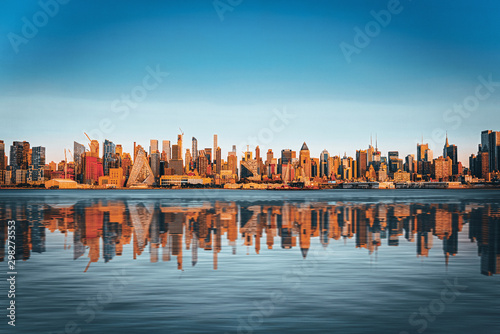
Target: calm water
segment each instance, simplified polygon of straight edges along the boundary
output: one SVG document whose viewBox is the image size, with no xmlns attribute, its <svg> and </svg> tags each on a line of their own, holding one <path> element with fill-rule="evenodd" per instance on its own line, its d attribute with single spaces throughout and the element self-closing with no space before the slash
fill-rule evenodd
<svg viewBox="0 0 500 334">
<path fill-rule="evenodd" d="M 413 190 L 255 191 L 199 190 L 139 191 L 0 191 L 0 271 L 4 278 L 8 270 L 7 233 L 9 220 L 16 220 L 16 328 L 7 325 L 8 287 L 5 278 L 0 285 L 3 333 L 310 333 L 500 333 L 500 192 L 483 190 Z"/>
</svg>

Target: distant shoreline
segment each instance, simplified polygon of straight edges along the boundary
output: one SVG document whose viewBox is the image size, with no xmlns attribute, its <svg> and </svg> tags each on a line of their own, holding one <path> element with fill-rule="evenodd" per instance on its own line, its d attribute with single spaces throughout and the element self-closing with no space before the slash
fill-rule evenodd
<svg viewBox="0 0 500 334">
<path fill-rule="evenodd" d="M 227 190 L 250 191 L 260 190 L 273 191 L 311 191 L 334 190 L 378 190 L 384 191 L 385 190 L 479 190 L 483 189 L 488 190 L 500 190 L 500 185 L 488 185 L 486 186 L 467 186 L 456 188 L 451 187 L 449 188 L 445 187 L 427 188 L 344 188 L 340 187 L 336 188 L 311 189 L 291 188 L 287 189 L 275 188 L 270 188 L 266 189 L 262 188 L 193 188 L 188 187 L 176 188 L 98 188 L 73 188 L 51 189 L 44 188 L 22 187 L 0 187 L 0 191 L 5 190 L 5 191 L 12 190 L 35 190 L 58 191 L 62 190 L 97 191 L 107 190 L 118 191 L 131 191 L 138 190 L 159 191 L 182 190 L 198 190 L 202 191 L 211 190 Z"/>
</svg>

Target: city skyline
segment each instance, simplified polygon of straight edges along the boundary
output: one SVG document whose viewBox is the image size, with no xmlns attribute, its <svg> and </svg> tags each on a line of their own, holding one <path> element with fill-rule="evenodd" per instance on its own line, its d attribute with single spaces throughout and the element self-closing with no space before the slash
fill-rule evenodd
<svg viewBox="0 0 500 334">
<path fill-rule="evenodd" d="M 356 157 L 356 151 L 366 149 L 370 146 L 377 147 L 383 156 L 387 157 L 388 153 L 392 151 L 397 151 L 402 156 L 413 155 L 417 158 L 417 145 L 424 144 L 428 144 L 430 149 L 434 152 L 438 152 L 436 158 L 441 155 L 442 148 L 447 139 L 457 146 L 461 148 L 457 143 L 461 142 L 459 139 L 451 137 L 446 131 L 443 143 L 435 144 L 435 150 L 432 147 L 433 142 L 425 141 L 425 137 L 421 136 L 419 141 L 413 143 L 413 149 L 406 153 L 394 146 L 386 147 L 381 146 L 378 134 L 373 134 L 369 136 L 366 146 L 345 148 L 332 149 L 328 147 L 324 147 L 316 152 L 311 153 L 311 156 L 320 157 L 321 153 L 325 150 L 332 156 L 342 156 Z M 282 147 L 272 147 L 260 143 L 256 135 L 257 140 L 251 140 L 246 144 L 240 140 L 240 146 L 236 145 L 238 158 L 241 158 L 249 145 L 251 151 L 255 150 L 255 146 L 249 143 L 257 143 L 261 150 L 266 150 L 270 149 L 274 152 L 280 152 L 284 149 L 288 149 L 299 151 L 303 143 L 307 142 L 308 147 L 322 147 L 318 143 L 310 141 L 306 139 L 296 139 L 297 145 L 286 145 Z M 64 161 L 64 150 L 73 150 L 73 142 L 82 143 L 88 149 L 88 139 L 83 133 L 80 140 L 74 139 L 66 145 L 62 145 L 62 152 L 56 152 L 52 149 L 43 143 L 36 143 L 35 146 L 42 146 L 46 148 L 46 161 L 53 161 L 55 162 Z M 133 152 L 134 142 L 146 148 L 150 146 L 151 138 L 143 142 L 136 141 L 126 142 L 118 142 L 111 137 L 107 137 L 98 143 L 102 149 L 104 142 L 109 141 L 115 144 L 120 144 L 123 148 L 123 152 Z M 475 154 L 478 150 L 477 147 L 481 142 L 481 135 L 479 134 L 477 142 L 468 146 L 475 147 L 472 151 L 466 152 L 462 149 L 458 150 L 458 160 L 462 161 L 463 166 L 468 168 L 468 160 L 471 154 Z M 197 141 L 199 150 L 212 146 L 214 133 L 210 135 L 203 141 L 199 140 L 200 136 L 189 136 L 185 133 L 184 138 L 190 138 L 194 137 Z M 224 136 L 220 136 L 224 149 L 221 148 L 222 152 L 231 152 L 235 143 L 225 139 L 224 141 Z M 163 139 L 166 137 L 154 137 L 159 143 L 157 148 L 162 148 L 162 142 L 174 143 L 178 134 L 174 133 L 169 139 Z M 7 147 L 11 142 L 23 141 L 32 142 L 28 139 L 28 135 L 21 138 L 16 138 L 12 140 L 1 138 Z M 186 148 L 191 150 L 191 139 L 188 144 L 184 149 L 183 156 Z M 51 157 L 61 157 L 58 161 L 50 158 Z M 403 147 L 410 146 L 405 144 Z M 479 133 L 485 130 L 483 128 Z"/>
<path fill-rule="evenodd" d="M 461 152 L 475 152 L 476 134 L 485 128 L 485 122 L 500 122 L 498 84 L 500 73 L 498 68 L 500 24 L 494 15 L 500 8 L 500 4 L 490 1 L 474 4 L 458 0 L 451 9 L 445 4 L 426 1 L 413 2 L 401 1 L 387 24 L 379 17 L 388 10 L 389 1 L 345 3 L 293 1 L 289 2 L 246 1 L 222 11 L 211 2 L 154 1 L 139 5 L 124 0 L 119 8 L 103 3 L 73 1 L 57 5 L 57 13 L 52 1 L 47 0 L 52 6 L 50 10 L 35 2 L 3 2 L 0 17 L 5 24 L 0 27 L 1 41 L 0 111 L 3 117 L 0 129 L 3 139 L 9 142 L 23 138 L 31 142 L 41 142 L 47 137 L 48 159 L 56 161 L 63 159 L 64 143 L 83 140 L 73 134 L 102 131 L 101 121 L 114 129 L 99 138 L 101 143 L 107 137 L 130 146 L 129 133 L 137 133 L 135 141 L 145 143 L 152 137 L 164 137 L 166 133 L 175 134 L 179 126 L 202 142 L 208 141 L 213 133 L 221 133 L 220 146 L 224 151 L 240 139 L 255 136 L 267 126 L 275 111 L 285 109 L 296 117 L 281 131 L 276 134 L 268 147 L 275 149 L 307 141 L 315 157 L 325 148 L 335 152 L 337 147 L 346 149 L 351 156 L 355 149 L 366 146 L 369 134 L 378 133 L 380 147 L 387 147 L 404 135 L 410 137 L 397 148 L 403 154 L 411 154 L 422 135 L 435 151 L 443 144 L 445 131 L 461 149 L 460 160 L 465 161 L 468 156 Z M 123 96 L 131 96 L 149 74 L 147 96 L 132 101 L 133 107 L 127 107 Z M 371 25 L 377 33 L 364 46 L 355 36 Z M 45 15 L 48 21 L 34 26 L 36 33 L 28 34 L 28 27 Z M 344 54 L 345 44 L 359 49 L 349 57 Z M 481 98 L 474 100 L 478 85 Z"/>
<path fill-rule="evenodd" d="M 400 151 L 392 150 L 385 155 L 378 145 L 378 137 L 370 138 L 370 143 L 365 150 L 359 149 L 354 156 L 330 154 L 325 148 L 318 158 L 314 157 L 305 141 L 299 150 L 285 148 L 275 151 L 264 147 L 247 145 L 240 158 L 235 144 L 226 155 L 218 145 L 219 135 L 213 134 L 213 147 L 198 146 L 198 139 L 193 136 L 190 144 L 184 139 L 185 134 L 180 127 L 176 142 L 162 139 L 160 147 L 158 139 L 150 139 L 148 149 L 134 141 L 132 152 L 125 151 L 121 143 L 115 143 L 107 139 L 101 144 L 86 133 L 88 150 L 84 144 L 73 141 L 73 151 L 64 149 L 65 159 L 58 163 L 46 159 L 46 146 L 33 146 L 27 141 L 14 141 L 7 152 L 4 140 L 0 142 L 0 173 L 0 185 L 17 186 L 89 188 L 94 187 L 103 188 L 196 187 L 222 187 L 236 190 L 246 187 L 271 189 L 282 188 L 328 189 L 334 187 L 380 187 L 384 188 L 407 187 L 469 187 L 473 184 L 482 183 L 497 184 L 500 178 L 500 131 L 482 130 L 477 154 L 471 153 L 468 159 L 469 167 L 465 167 L 459 157 L 460 150 L 446 135 L 442 150 L 435 153 L 426 142 L 417 143 L 416 154 L 400 155 Z M 245 186 L 249 181 L 253 186 Z M 71 155 L 68 162 L 67 152 Z"/>
</svg>

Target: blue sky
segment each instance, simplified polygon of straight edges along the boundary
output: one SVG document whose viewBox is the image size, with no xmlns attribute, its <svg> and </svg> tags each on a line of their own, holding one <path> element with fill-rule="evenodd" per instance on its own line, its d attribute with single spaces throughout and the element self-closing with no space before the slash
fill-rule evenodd
<svg viewBox="0 0 500 334">
<path fill-rule="evenodd" d="M 86 1 L 74 0 L 58 5 L 58 12 L 41 24 L 36 35 L 13 47 L 12 35 L 23 37 L 24 18 L 31 23 L 44 18 L 38 14 L 42 9 L 38 1 L 7 1 L 0 3 L 0 114 L 0 138 L 10 145 L 13 140 L 28 140 L 34 146 L 46 146 L 48 160 L 62 160 L 64 148 L 72 148 L 74 140 L 85 143 L 84 131 L 101 140 L 106 138 L 123 145 L 130 152 L 134 141 L 147 147 L 150 139 L 175 140 L 180 126 L 185 134 L 185 142 L 196 136 L 200 147 L 212 147 L 212 135 L 217 132 L 223 153 L 236 143 L 240 152 L 250 139 L 268 131 L 276 109 L 295 115 L 286 126 L 259 143 L 262 151 L 272 148 L 276 155 L 283 147 L 298 150 L 305 140 L 315 157 L 325 148 L 332 154 L 354 155 L 355 149 L 366 149 L 371 136 L 377 134 L 379 146 L 385 156 L 388 150 L 399 150 L 401 156 L 416 153 L 416 143 L 423 136 L 435 151 L 435 156 L 440 154 L 444 140 L 437 132 L 448 131 L 451 142 L 458 145 L 461 160 L 467 164 L 466 157 L 476 151 L 481 129 L 499 130 L 500 87 L 496 87 L 465 116 L 447 110 L 467 100 L 481 83 L 478 76 L 500 82 L 500 30 L 498 1 L 482 1 L 478 4 L 467 1 L 441 2 L 426 0 L 400 0 L 398 14 L 391 14 L 391 21 L 370 37 L 370 43 L 347 61 L 340 47 L 342 42 L 355 46 L 356 26 L 362 30 L 374 20 L 371 11 L 387 10 L 389 1 L 284 1 L 219 0 L 233 10 L 224 11 L 222 21 L 212 1 Z M 158 68 L 169 74 L 123 117 L 113 109 L 113 103 L 137 89 L 148 74 L 147 68 Z M 105 119 L 113 130 L 104 133 L 98 125 Z"/>
</svg>

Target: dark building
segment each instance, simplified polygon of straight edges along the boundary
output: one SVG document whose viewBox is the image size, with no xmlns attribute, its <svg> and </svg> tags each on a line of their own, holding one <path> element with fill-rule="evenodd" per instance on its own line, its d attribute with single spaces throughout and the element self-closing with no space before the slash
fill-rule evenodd
<svg viewBox="0 0 500 334">
<path fill-rule="evenodd" d="M 74 161 L 75 182 L 82 183 L 84 182 L 84 178 L 83 157 L 85 153 L 85 146 L 75 141 L 74 144 L 74 152 L 73 150 L 74 156 L 73 155 Z"/>
<path fill-rule="evenodd" d="M 103 169 L 104 175 L 109 175 L 109 169 L 112 168 L 113 164 L 114 164 L 115 160 L 116 147 L 114 143 L 106 139 L 103 146 Z"/>
<path fill-rule="evenodd" d="M 452 164 L 455 165 L 458 163 L 458 157 L 457 146 L 455 145 L 449 145 L 448 141 L 448 137 L 446 135 L 446 141 L 443 150 L 443 156 L 444 158 L 448 157 L 452 160 Z"/>
<path fill-rule="evenodd" d="M 357 150 L 356 153 L 357 170 L 357 174 L 359 178 L 365 178 L 367 169 L 367 151 L 365 150 Z"/>
</svg>

